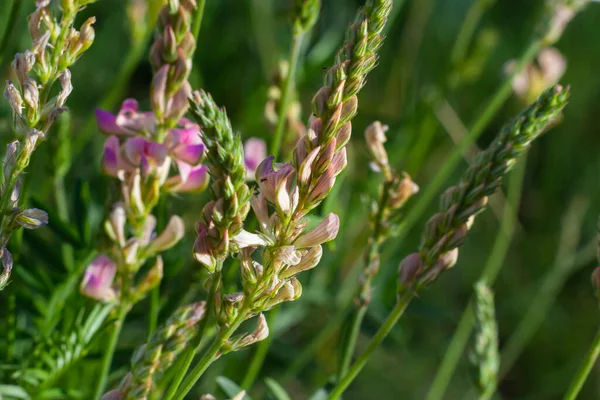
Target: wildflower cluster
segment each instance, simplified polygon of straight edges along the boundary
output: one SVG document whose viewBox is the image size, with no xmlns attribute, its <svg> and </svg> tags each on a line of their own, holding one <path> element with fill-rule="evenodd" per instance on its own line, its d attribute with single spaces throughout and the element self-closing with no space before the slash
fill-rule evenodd
<svg viewBox="0 0 600 400">
<path fill-rule="evenodd" d="M 0 276 L 0 291 L 8 282 L 13 264 L 12 255 L 6 247 L 14 231 L 21 227 L 28 229 L 35 229 L 48 223 L 47 212 L 37 209 L 22 209 L 19 205 L 22 174 L 29 164 L 33 153 L 44 140 L 57 116 L 66 110 L 65 103 L 72 90 L 70 67 L 91 46 L 94 39 L 94 17 L 88 18 L 77 31 L 74 27 L 75 18 L 79 10 L 95 0 L 83 0 L 61 1 L 60 11 L 51 6 L 50 0 L 36 1 L 36 10 L 29 16 L 29 32 L 33 42 L 31 49 L 16 55 L 11 65 L 11 71 L 14 79 L 7 81 L 4 93 L 12 111 L 12 128 L 16 138 L 8 144 L 3 163 L 0 199 L 0 250 L 3 270 Z M 61 89 L 55 95 L 53 89 L 58 80 Z"/>
<path fill-rule="evenodd" d="M 105 173 L 118 179 L 121 186 L 122 200 L 115 204 L 105 224 L 105 231 L 114 244 L 110 251 L 110 257 L 101 255 L 89 265 L 81 287 L 84 294 L 93 298 L 106 301 L 119 299 L 128 304 L 137 302 L 151 289 L 161 282 L 163 264 L 160 254 L 174 245 L 184 236 L 184 224 L 180 217 L 172 216 L 164 231 L 159 236 L 155 233 L 156 219 L 151 213 L 163 193 L 197 192 L 204 190 L 209 180 L 207 167 L 201 164 L 204 155 L 205 147 L 201 140 L 199 126 L 182 117 L 187 111 L 190 88 L 187 78 L 191 69 L 191 61 L 196 42 L 189 31 L 192 11 L 196 5 L 193 1 L 171 1 L 160 10 L 159 29 L 151 51 L 151 62 L 155 72 L 151 90 L 152 112 L 139 112 L 137 100 L 126 99 L 117 115 L 101 110 L 95 111 L 100 131 L 112 135 L 106 140 L 102 164 Z M 157 260 L 144 278 L 134 287 L 133 278 L 146 261 L 153 258 Z M 172 176 L 171 171 L 174 165 L 178 172 Z M 120 293 L 115 293 L 114 286 L 119 287 Z M 115 275 L 120 279 L 114 284 Z"/>
</svg>

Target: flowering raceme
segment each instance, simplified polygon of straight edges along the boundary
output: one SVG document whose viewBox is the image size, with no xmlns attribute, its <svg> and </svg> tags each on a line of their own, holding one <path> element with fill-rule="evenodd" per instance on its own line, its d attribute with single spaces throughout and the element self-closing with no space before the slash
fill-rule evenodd
<svg viewBox="0 0 600 400">
<path fill-rule="evenodd" d="M 110 135 L 105 144 L 102 166 L 105 173 L 123 180 L 127 175 L 132 173 L 139 168 L 143 177 L 152 175 L 159 177 L 159 185 L 169 192 L 198 192 L 204 190 L 209 180 L 207 167 L 201 164 L 205 149 L 201 139 L 199 126 L 182 117 L 176 128 L 169 129 L 162 143 L 158 141 L 157 126 L 154 112 L 138 112 L 138 102 L 133 99 L 127 99 L 123 103 L 119 113 L 115 115 L 103 110 L 96 110 L 96 116 L 98 125 L 101 131 Z M 172 162 L 176 164 L 179 174 L 169 177 Z"/>
</svg>

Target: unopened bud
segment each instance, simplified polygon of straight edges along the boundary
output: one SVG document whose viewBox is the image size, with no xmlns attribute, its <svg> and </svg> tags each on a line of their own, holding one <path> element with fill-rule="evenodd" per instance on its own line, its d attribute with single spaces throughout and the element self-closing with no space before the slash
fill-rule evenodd
<svg viewBox="0 0 600 400">
<path fill-rule="evenodd" d="M 18 224 L 26 229 L 36 229 L 40 227 L 45 226 L 48 222 L 48 214 L 44 211 L 36 208 L 32 208 L 23 211 L 17 215 L 16 220 Z"/>
<path fill-rule="evenodd" d="M 141 299 L 146 293 L 154 288 L 159 285 L 162 279 L 163 275 L 163 264 L 162 257 L 158 256 L 154 265 L 148 272 L 136 290 L 137 292 L 138 299 Z"/>
<path fill-rule="evenodd" d="M 35 56 L 29 49 L 24 53 L 18 53 L 12 63 L 12 68 L 22 86 L 26 82 L 27 78 L 35 63 Z"/>
<path fill-rule="evenodd" d="M 150 242 L 147 251 L 150 254 L 155 254 L 166 250 L 172 247 L 179 242 L 184 235 L 185 227 L 183 220 L 178 216 L 172 216 L 168 224 L 165 229 L 160 235 Z"/>
<path fill-rule="evenodd" d="M 401 292 L 411 287 L 415 283 L 418 276 L 422 271 L 423 265 L 419 252 L 415 252 L 410 254 L 403 259 L 398 268 L 398 291 Z"/>
<path fill-rule="evenodd" d="M 70 94 L 73 88 L 71 81 L 71 75 L 70 70 L 66 69 L 60 74 L 59 78 L 62 89 L 57 96 L 56 103 L 57 107 L 62 107 L 65 103 L 67 98 Z"/>
<path fill-rule="evenodd" d="M 7 149 L 3 164 L 3 171 L 5 179 L 4 181 L 7 182 L 12 173 L 16 163 L 18 154 L 19 146 L 19 140 L 15 140 L 7 145 Z"/>
<path fill-rule="evenodd" d="M 151 89 L 151 101 L 152 107 L 155 112 L 160 119 L 166 111 L 166 88 L 170 65 L 166 64 L 161 67 L 156 73 L 152 82 Z"/>
<path fill-rule="evenodd" d="M 31 114 L 38 110 L 39 103 L 39 91 L 37 83 L 33 78 L 28 78 L 24 84 L 23 93 L 23 97 L 25 102 L 30 110 Z"/>
<path fill-rule="evenodd" d="M 23 99 L 21 95 L 17 89 L 11 81 L 7 81 L 6 87 L 3 95 L 7 98 L 9 104 L 15 115 L 20 116 L 22 111 L 23 103 Z"/>
<path fill-rule="evenodd" d="M 414 195 L 419 192 L 419 187 L 410 177 L 407 173 L 404 173 L 402 179 L 398 182 L 396 186 L 391 189 L 389 206 L 393 209 L 397 209 L 401 208 L 408 199 Z"/>
</svg>

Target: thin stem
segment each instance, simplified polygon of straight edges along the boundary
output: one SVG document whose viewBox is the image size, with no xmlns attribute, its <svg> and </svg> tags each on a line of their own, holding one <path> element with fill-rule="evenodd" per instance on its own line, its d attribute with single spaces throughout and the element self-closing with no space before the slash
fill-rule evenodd
<svg viewBox="0 0 600 400">
<path fill-rule="evenodd" d="M 564 397 L 564 400 L 576 400 L 576 399 L 592 369 L 595 364 L 597 359 L 600 354 L 600 330 L 596 335 L 596 336 L 590 349 L 586 356 L 586 357 L 577 374 L 573 380 L 567 392 Z"/>
<path fill-rule="evenodd" d="M 156 285 L 158 286 L 154 288 L 150 291 L 150 310 L 148 322 L 148 340 L 156 328 L 157 324 L 159 311 L 160 301 L 160 285 Z"/>
<path fill-rule="evenodd" d="M 128 306 L 122 303 L 120 304 L 118 311 L 117 321 L 115 323 L 114 329 L 111 335 L 105 352 L 102 361 L 99 379 L 95 390 L 94 399 L 96 400 L 100 400 L 104 392 L 107 381 L 110 368 L 120 333 L 128 311 Z"/>
<path fill-rule="evenodd" d="M 263 365 L 273 338 L 273 332 L 268 337 L 259 343 L 240 386 L 243 389 L 248 390 L 252 387 L 258 376 L 261 370 Z M 277 318 L 280 308 L 279 306 L 271 311 L 268 318 L 268 326 L 273 326 Z"/>
<path fill-rule="evenodd" d="M 345 341 L 345 345 L 343 350 L 337 379 L 339 381 L 346 375 L 351 364 L 352 359 L 363 321 L 367 311 L 368 306 L 366 304 L 360 306 L 351 316 L 350 327 Z"/>
<path fill-rule="evenodd" d="M 216 276 L 221 272 L 216 272 L 216 274 L 212 279 L 211 285 L 208 296 L 206 306 L 206 312 L 205 316 L 201 321 L 197 333 L 192 340 L 190 346 L 189 345 L 181 356 L 183 360 L 178 373 L 175 377 L 164 397 L 165 400 L 171 400 L 176 394 L 179 387 L 190 367 L 197 352 L 205 332 L 208 325 L 208 321 L 211 316 L 215 297 L 221 280 L 219 276 Z M 214 340 L 217 341 L 218 337 Z"/>
<path fill-rule="evenodd" d="M 387 164 L 382 170 L 385 180 L 381 185 L 377 208 L 377 213 L 375 214 L 373 231 L 366 249 L 364 259 L 364 264 L 356 299 L 358 302 L 359 306 L 351 316 L 349 325 L 350 329 L 347 334 L 346 338 L 342 343 L 343 347 L 338 375 L 338 381 L 346 374 L 350 365 L 356 346 L 363 320 L 366 314 L 369 305 L 372 288 L 372 281 L 375 276 L 377 269 L 372 266 L 378 262 L 380 244 L 385 240 L 385 226 L 389 209 L 390 192 L 393 185 L 393 176 L 390 168 Z"/>
<path fill-rule="evenodd" d="M 492 286 L 505 259 L 514 233 L 518 210 L 518 204 L 522 191 L 525 167 L 525 160 L 519 164 L 518 170 L 510 177 L 508 192 L 508 200 L 505 206 L 499 232 L 490 256 L 481 274 L 479 280 L 485 281 L 487 285 Z M 470 335 L 475 323 L 474 306 L 474 300 L 472 296 L 462 314 L 460 321 L 442 361 L 426 398 L 428 400 L 441 400 L 443 396 L 468 343 Z"/>
<path fill-rule="evenodd" d="M 175 400 L 183 400 L 188 393 L 206 370 L 216 358 L 223 345 L 237 329 L 241 323 L 245 320 L 246 310 L 242 310 L 237 320 L 219 334 L 218 334 L 210 348 L 206 352 L 182 384 L 180 389 L 177 393 Z"/>
<path fill-rule="evenodd" d="M 199 33 L 201 26 L 203 18 L 206 1 L 207 0 L 199 0 L 195 11 L 194 16 L 192 27 L 192 31 L 194 38 L 198 38 Z"/>
<path fill-rule="evenodd" d="M 0 65 L 2 65 L 4 58 L 4 54 L 8 45 L 9 41 L 15 25 L 20 7 L 20 0 L 7 0 L 11 3 L 2 7 L 8 11 L 6 12 L 7 18 L 5 27 L 0 38 Z"/>
<path fill-rule="evenodd" d="M 458 34 L 453 48 L 451 54 L 451 60 L 454 65 L 461 63 L 465 58 L 476 29 L 486 8 L 490 6 L 492 2 L 485 0 L 475 0 L 464 19 Z"/>
<path fill-rule="evenodd" d="M 294 84 L 298 61 L 304 36 L 304 33 L 300 33 L 293 36 L 291 51 L 289 57 L 289 69 L 284 81 L 283 86 L 278 113 L 278 119 L 270 150 L 272 154 L 277 160 L 281 149 L 280 149 L 285 130 L 288 108 L 292 92 L 294 88 Z"/>
<path fill-rule="evenodd" d="M 351 367 L 348 372 L 338 384 L 334 388 L 328 398 L 332 400 L 338 399 L 356 377 L 365 365 L 372 354 L 379 346 L 394 327 L 415 295 L 413 290 L 407 290 L 399 297 L 395 306 L 384 323 L 370 342 L 365 350 Z"/>
<path fill-rule="evenodd" d="M 479 137 L 503 104 L 511 94 L 511 84 L 514 76 L 522 70 L 537 54 L 541 46 L 541 42 L 537 40 L 532 43 L 521 57 L 512 75 L 506 79 L 492 98 L 484 110 L 477 119 L 472 126 L 467 137 L 462 140 L 442 166 L 433 181 L 428 185 L 426 190 L 419 196 L 417 202 L 408 214 L 406 219 L 402 225 L 402 229 L 397 240 L 400 242 L 404 239 L 411 229 L 420 219 L 427 210 L 430 204 L 437 196 L 440 189 L 455 170 L 462 158 L 464 153 Z"/>
</svg>

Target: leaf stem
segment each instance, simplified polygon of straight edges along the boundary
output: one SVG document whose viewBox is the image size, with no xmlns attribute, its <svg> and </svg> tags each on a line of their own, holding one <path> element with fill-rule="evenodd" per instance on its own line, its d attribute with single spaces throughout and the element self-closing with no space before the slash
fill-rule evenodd
<svg viewBox="0 0 600 400">
<path fill-rule="evenodd" d="M 577 374 L 574 378 L 567 392 L 564 397 L 564 400 L 576 400 L 576 399 L 592 369 L 595 364 L 597 359 L 600 354 L 600 331 L 598 331 L 590 349 L 587 354 L 586 357 Z"/>
<path fill-rule="evenodd" d="M 356 377 L 365 365 L 372 354 L 387 336 L 403 314 L 405 310 L 415 295 L 413 290 L 409 289 L 400 295 L 395 306 L 384 323 L 370 342 L 365 350 L 351 367 L 347 373 L 334 388 L 328 398 L 330 400 L 338 399 Z"/>
<path fill-rule="evenodd" d="M 294 88 L 294 84 L 298 61 L 303 40 L 305 33 L 298 33 L 293 36 L 292 45 L 289 57 L 289 69 L 284 81 L 278 113 L 278 119 L 271 145 L 270 152 L 277 160 L 281 149 L 282 140 L 284 135 L 288 108 L 292 92 Z"/>
</svg>

